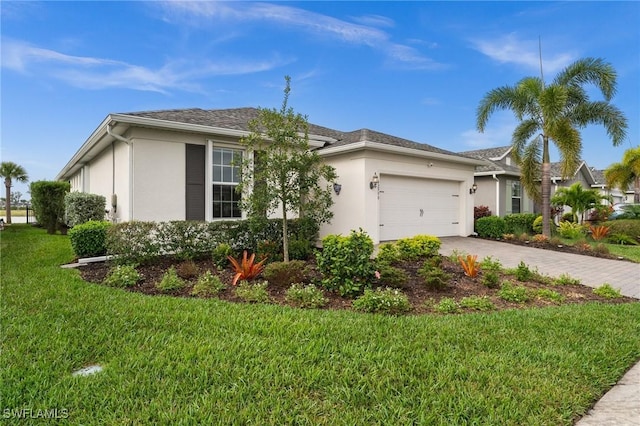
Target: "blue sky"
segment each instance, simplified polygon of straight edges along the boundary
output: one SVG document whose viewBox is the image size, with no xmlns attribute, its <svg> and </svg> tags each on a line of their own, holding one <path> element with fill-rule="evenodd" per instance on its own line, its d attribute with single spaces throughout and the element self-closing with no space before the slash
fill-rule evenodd
<svg viewBox="0 0 640 426">
<path fill-rule="evenodd" d="M 285 74 L 293 78 L 289 105 L 316 124 L 345 131 L 367 128 L 457 152 L 509 144 L 515 121 L 510 113 L 494 114 L 484 135 L 475 131 L 475 110 L 486 91 L 540 74 L 538 41 L 541 37 L 544 77 L 548 82 L 562 68 L 578 58 L 599 57 L 612 64 L 618 73 L 618 92 L 613 101 L 629 118 L 628 138 L 621 147 L 613 147 L 602 127 L 591 126 L 583 130 L 583 157 L 591 167 L 603 168 L 621 159 L 624 150 L 640 144 L 640 2 L 177 2 L 1 2 L 1 159 L 24 165 L 32 180 L 52 180 L 108 113 L 196 107 L 210 109 L 252 106 L 278 109 L 282 102 Z M 14 189 L 27 195 L 28 186 L 16 184 Z M 601 98 L 596 90 L 592 92 L 593 99 Z"/>
</svg>

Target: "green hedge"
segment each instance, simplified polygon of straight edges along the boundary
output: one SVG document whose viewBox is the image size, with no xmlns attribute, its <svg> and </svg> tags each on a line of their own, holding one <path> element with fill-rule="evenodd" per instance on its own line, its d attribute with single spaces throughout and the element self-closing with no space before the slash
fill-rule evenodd
<svg viewBox="0 0 640 426">
<path fill-rule="evenodd" d="M 101 221 L 105 219 L 106 197 L 99 195 L 80 192 L 73 192 L 66 194 L 64 199 L 66 224 L 71 227 L 90 221 Z"/>
<path fill-rule="evenodd" d="M 509 214 L 504 217 L 505 225 L 505 233 L 512 234 L 520 234 L 524 233 L 533 234 L 533 224 L 538 215 L 531 213 L 516 213 L 512 214 Z"/>
<path fill-rule="evenodd" d="M 621 234 L 626 235 L 630 237 L 636 241 L 640 238 L 640 220 L 634 219 L 618 219 L 616 220 L 608 221 L 602 224 L 609 227 L 609 234 Z"/>
<path fill-rule="evenodd" d="M 65 195 L 70 191 L 70 184 L 67 182 L 53 181 L 38 181 L 30 183 L 31 200 L 35 213 L 38 224 L 46 229 L 48 234 L 53 234 L 58 230 L 64 233 L 66 232 L 66 225 L 64 222 L 64 211 L 65 213 L 64 203 Z"/>
<path fill-rule="evenodd" d="M 234 253 L 241 253 L 245 250 L 254 253 L 258 251 L 258 246 L 267 242 L 273 246 L 282 246 L 282 219 L 259 220 L 251 219 L 249 220 L 204 222 L 196 221 L 146 222 L 133 221 L 114 225 L 107 234 L 107 253 L 118 257 L 118 262 L 131 263 L 144 263 L 164 254 L 171 254 L 181 259 L 192 259 L 209 256 L 215 248 L 222 244 L 228 244 Z M 288 221 L 289 241 L 306 242 L 303 246 L 308 247 L 316 241 L 319 228 L 311 219 L 293 219 Z"/>
<path fill-rule="evenodd" d="M 87 257 L 98 256 L 106 254 L 106 237 L 108 228 L 111 226 L 111 223 L 106 221 L 89 221 L 71 228 L 68 233 L 72 247 L 77 257 Z"/>
<path fill-rule="evenodd" d="M 506 232 L 506 224 L 504 219 L 500 217 L 496 216 L 489 216 L 487 217 L 483 217 L 478 219 L 475 224 L 476 231 L 479 237 L 486 238 L 501 238 Z"/>
</svg>

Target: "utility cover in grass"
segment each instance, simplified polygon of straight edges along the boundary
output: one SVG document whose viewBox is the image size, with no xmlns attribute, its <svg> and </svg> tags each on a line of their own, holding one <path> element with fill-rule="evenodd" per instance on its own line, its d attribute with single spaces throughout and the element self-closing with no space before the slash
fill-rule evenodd
<svg viewBox="0 0 640 426">
<path fill-rule="evenodd" d="M 103 367 L 99 365 L 91 365 L 86 367 L 85 367 L 72 373 L 73 376 L 87 376 L 95 374 L 102 371 Z"/>
</svg>

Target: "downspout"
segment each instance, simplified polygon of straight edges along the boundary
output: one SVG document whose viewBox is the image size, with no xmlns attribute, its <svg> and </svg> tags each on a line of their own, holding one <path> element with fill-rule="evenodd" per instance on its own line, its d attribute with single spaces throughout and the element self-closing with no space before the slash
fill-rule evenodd
<svg viewBox="0 0 640 426">
<path fill-rule="evenodd" d="M 496 216 L 500 216 L 500 184 L 499 179 L 498 179 L 496 174 L 491 175 L 496 182 L 496 210 L 495 214 Z"/>
<path fill-rule="evenodd" d="M 132 157 L 131 153 L 132 149 L 132 141 L 118 134 L 114 133 L 112 129 L 115 123 L 112 121 L 106 126 L 107 134 L 117 140 L 125 143 L 129 148 L 129 198 L 129 220 L 133 219 L 133 214 L 132 210 L 133 206 L 132 193 L 132 182 L 131 178 L 132 168 Z M 115 215 L 117 210 L 117 196 L 115 192 L 115 145 L 112 141 L 112 193 L 111 197 L 112 215 L 114 222 L 116 219 Z"/>
</svg>

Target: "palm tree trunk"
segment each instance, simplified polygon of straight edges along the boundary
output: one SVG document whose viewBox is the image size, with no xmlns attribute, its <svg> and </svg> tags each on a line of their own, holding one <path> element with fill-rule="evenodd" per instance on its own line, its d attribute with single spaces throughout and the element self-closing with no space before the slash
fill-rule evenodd
<svg viewBox="0 0 640 426">
<path fill-rule="evenodd" d="M 6 196 L 5 200 L 6 217 L 6 221 L 7 225 L 12 223 L 11 214 L 11 179 L 7 177 L 5 180 Z"/>
<path fill-rule="evenodd" d="M 549 140 L 547 136 L 543 134 L 543 145 L 542 168 L 541 196 L 542 202 L 542 234 L 547 237 L 551 237 L 550 222 L 550 199 L 551 183 L 550 168 L 551 166 L 549 152 Z"/>
<path fill-rule="evenodd" d="M 637 175 L 635 179 L 634 192 L 634 203 L 640 203 L 640 175 L 638 177 Z"/>
</svg>

